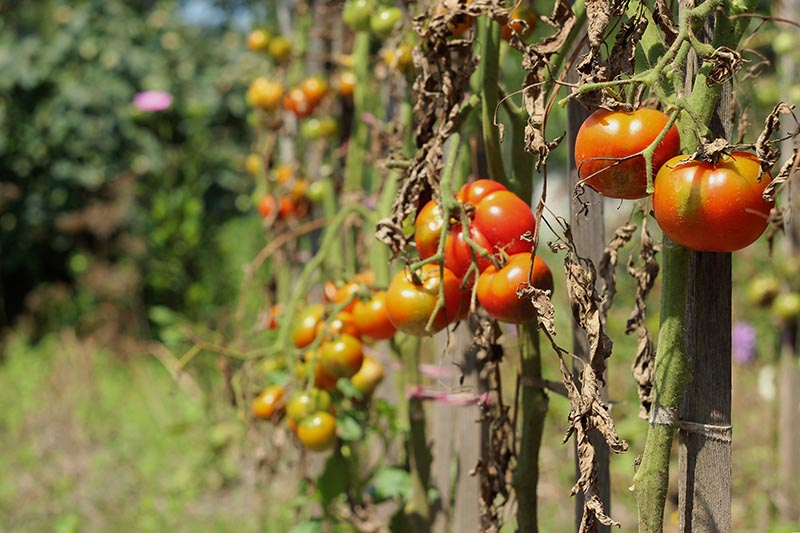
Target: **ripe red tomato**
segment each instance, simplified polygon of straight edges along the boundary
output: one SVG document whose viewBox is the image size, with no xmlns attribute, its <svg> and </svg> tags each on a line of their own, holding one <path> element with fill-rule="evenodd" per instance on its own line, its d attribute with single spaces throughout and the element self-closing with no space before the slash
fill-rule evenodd
<svg viewBox="0 0 800 533">
<path fill-rule="evenodd" d="M 361 341 L 357 338 L 347 334 L 342 334 L 337 337 L 322 344 L 319 351 L 319 361 L 331 377 L 336 378 L 348 378 L 354 375 L 360 368 L 363 361 L 363 351 Z"/>
<path fill-rule="evenodd" d="M 284 396 L 284 388 L 278 385 L 274 385 L 261 392 L 254 400 L 251 405 L 251 410 L 254 415 L 263 419 L 269 419 L 282 407 L 282 403 Z"/>
<path fill-rule="evenodd" d="M 357 301 L 357 295 L 364 285 L 368 286 L 374 284 L 374 276 L 371 270 L 367 270 L 363 272 L 355 275 L 354 279 L 339 287 L 331 281 L 325 283 L 323 288 L 324 294 L 327 300 L 335 304 L 340 304 L 350 300 L 350 302 L 343 310 L 352 313 Z"/>
<path fill-rule="evenodd" d="M 386 304 L 386 291 L 378 291 L 373 293 L 370 299 L 365 301 L 359 300 L 356 303 L 353 310 L 353 315 L 358 330 L 366 337 L 377 340 L 383 340 L 392 338 L 396 332 L 396 328 L 389 319 Z"/>
<path fill-rule="evenodd" d="M 531 320 L 535 313 L 533 305 L 528 297 L 518 298 L 517 290 L 520 285 L 527 282 L 530 268 L 530 253 L 521 253 L 510 256 L 505 266 L 498 271 L 492 264 L 479 277 L 477 287 L 477 297 L 479 302 L 493 318 L 503 322 L 514 323 L 521 323 Z M 554 286 L 552 273 L 546 263 L 537 255 L 534 260 L 531 284 L 536 288 L 552 291 Z"/>
<path fill-rule="evenodd" d="M 664 233 L 677 243 L 694 250 L 701 251 L 732 252 L 748 246 L 762 234 L 768 225 L 767 218 L 772 207 L 761 195 L 771 180 L 771 175 L 761 172 L 759 161 L 754 155 L 744 152 L 735 152 L 729 156 L 724 156 L 717 164 L 695 161 L 679 164 L 689 156 L 678 156 L 666 162 L 656 176 L 653 204 L 654 215 Z"/>
<path fill-rule="evenodd" d="M 469 299 L 469 294 L 460 288 L 460 281 L 449 269 L 442 267 L 443 273 L 440 277 L 440 265 L 430 263 L 425 265 L 417 272 L 419 279 L 415 280 L 410 272 L 404 270 L 395 275 L 387 291 L 386 302 L 389 319 L 399 330 L 412 335 L 423 336 L 431 335 L 441 330 L 460 316 L 463 312 L 464 301 Z M 440 284 L 443 284 L 444 300 L 444 307 L 438 311 L 433 321 L 431 330 L 426 329 L 427 324 L 433 313 L 439 296 Z"/>
<path fill-rule="evenodd" d="M 459 201 L 463 203 L 468 203 L 475 205 L 490 193 L 508 189 L 502 183 L 488 179 L 479 179 L 472 182 L 469 182 L 462 186 L 456 196 Z"/>
<path fill-rule="evenodd" d="M 369 356 L 365 356 L 361 367 L 357 373 L 350 378 L 352 384 L 366 397 L 370 396 L 384 378 L 384 368 L 382 364 Z"/>
<path fill-rule="evenodd" d="M 274 197 L 270 194 L 265 194 L 261 199 L 258 204 L 258 209 L 259 213 L 262 218 L 268 218 L 274 211 L 276 207 L 276 201 Z"/>
<path fill-rule="evenodd" d="M 525 232 L 535 232 L 535 218 L 529 204 L 511 192 L 501 190 L 486 195 L 477 203 L 473 223 L 476 229 L 481 232 L 492 246 L 492 252 L 496 249 L 504 249 L 508 255 L 525 252 L 530 252 L 531 243 L 520 239 Z"/>
<path fill-rule="evenodd" d="M 302 348 L 308 346 L 315 340 L 318 330 L 318 324 L 323 321 L 324 313 L 324 307 L 318 303 L 304 308 L 296 315 L 294 324 L 292 330 L 292 337 L 294 345 L 298 348 Z"/>
<path fill-rule="evenodd" d="M 444 222 L 442 218 L 442 210 L 435 200 L 430 200 L 419 212 L 415 221 L 415 227 L 414 238 L 418 254 L 421 259 L 425 259 L 434 255 L 437 253 L 440 236 Z"/>
<path fill-rule="evenodd" d="M 464 239 L 462 224 L 457 224 L 448 234 L 446 238 L 444 252 L 444 261 L 445 267 L 449 268 L 459 278 L 463 278 L 472 263 L 472 250 L 468 244 Z M 470 225 L 469 232 L 471 239 L 479 246 L 491 253 L 493 252 L 493 248 L 491 244 L 487 239 L 474 225 Z M 481 272 L 491 264 L 491 261 L 478 255 L 476 251 L 478 271 Z M 467 282 L 471 286 L 473 278 Z"/>
<path fill-rule="evenodd" d="M 336 422 L 334 416 L 327 412 L 321 411 L 306 417 L 298 424 L 297 435 L 301 443 L 310 450 L 315 451 L 324 451 L 332 447 L 336 440 Z"/>
<path fill-rule="evenodd" d="M 665 127 L 669 119 L 664 113 L 651 109 L 640 109 L 629 112 L 600 109 L 588 117 L 580 127 L 575 142 L 575 160 L 581 177 L 587 185 L 606 197 L 625 199 L 634 199 L 646 196 L 646 168 L 644 158 L 640 155 L 620 162 L 619 158 L 629 157 L 640 152 L 653 142 Z M 667 160 L 679 154 L 680 140 L 677 129 L 673 125 L 656 149 L 652 161 L 654 175 Z"/>
</svg>

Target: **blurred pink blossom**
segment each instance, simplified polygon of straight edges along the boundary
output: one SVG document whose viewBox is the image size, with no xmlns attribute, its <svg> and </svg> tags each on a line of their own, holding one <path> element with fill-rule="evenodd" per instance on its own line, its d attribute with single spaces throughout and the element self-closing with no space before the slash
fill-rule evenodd
<svg viewBox="0 0 800 533">
<path fill-rule="evenodd" d="M 457 371 L 453 368 L 440 365 L 424 364 L 425 363 L 417 365 L 420 372 L 423 376 L 432 378 L 441 379 L 455 376 Z"/>
<path fill-rule="evenodd" d="M 485 406 L 491 405 L 490 393 L 485 393 L 479 396 L 473 393 L 450 393 L 421 385 L 419 386 L 411 387 L 406 390 L 406 398 L 411 399 L 429 400 L 452 406 L 465 406 L 474 405 L 480 403 Z"/>
<path fill-rule="evenodd" d="M 736 322 L 732 328 L 732 356 L 734 361 L 739 364 L 747 364 L 752 363 L 756 360 L 757 352 L 755 328 L 747 322 Z"/>
<path fill-rule="evenodd" d="M 173 97 L 169 92 L 163 91 L 152 90 L 137 93 L 134 97 L 133 104 L 137 109 L 146 112 L 156 112 L 165 110 L 170 108 L 173 102 Z"/>
</svg>

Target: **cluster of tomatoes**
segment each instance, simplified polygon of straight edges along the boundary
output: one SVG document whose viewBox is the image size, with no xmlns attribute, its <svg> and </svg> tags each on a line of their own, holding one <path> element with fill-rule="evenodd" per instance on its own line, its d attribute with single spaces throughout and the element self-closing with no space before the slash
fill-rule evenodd
<svg viewBox="0 0 800 533">
<path fill-rule="evenodd" d="M 386 308 L 386 292 L 372 288 L 373 280 L 371 272 L 364 272 L 340 287 L 329 281 L 324 288 L 327 303 L 308 305 L 297 313 L 291 329 L 293 346 L 304 353 L 295 366 L 295 376 L 299 381 L 308 383 L 308 387 L 297 391 L 284 403 L 285 387 L 273 386 L 262 391 L 253 402 L 252 411 L 257 417 L 270 419 L 284 412 L 289 426 L 304 446 L 313 451 L 322 451 L 330 448 L 336 441 L 336 422 L 333 408 L 341 395 L 336 387 L 338 380 L 345 379 L 363 400 L 370 397 L 385 375 L 381 362 L 365 354 L 365 343 L 389 339 L 395 334 L 396 328 L 389 320 Z"/>
<path fill-rule="evenodd" d="M 315 201 L 315 195 L 320 194 L 318 184 L 310 184 L 305 178 L 297 177 L 294 167 L 290 165 L 279 165 L 275 172 L 271 192 L 259 196 L 257 207 L 260 216 L 266 220 L 286 220 L 303 218 L 309 211 L 311 202 Z M 245 161 L 245 165 L 248 172 L 255 177 L 261 176 L 265 171 L 263 158 L 258 154 L 253 153 L 248 155 Z"/>
<path fill-rule="evenodd" d="M 529 205 L 498 182 L 481 178 L 463 186 L 455 196 L 456 204 L 445 221 L 442 205 L 432 200 L 423 207 L 416 218 L 414 240 L 421 261 L 437 257 L 442 261 L 426 262 L 417 270 L 404 270 L 395 275 L 387 291 L 386 299 L 389 319 L 400 331 L 419 336 L 430 335 L 465 317 L 469 312 L 472 290 L 477 278 L 477 300 L 490 316 L 504 322 L 519 323 L 534 319 L 535 311 L 529 298 L 518 297 L 518 291 L 528 285 L 544 290 L 553 291 L 553 276 L 545 263 L 538 255 L 531 265 L 531 238 L 537 225 Z M 441 293 L 444 304 L 439 305 Z"/>
<path fill-rule="evenodd" d="M 695 160 L 689 155 L 680 155 L 680 136 L 674 125 L 664 132 L 669 121 L 668 115 L 653 109 L 640 109 L 630 112 L 600 109 L 589 116 L 578 131 L 575 146 L 575 158 L 582 181 L 605 197 L 623 199 L 636 199 L 648 196 L 646 162 L 641 152 L 661 137 L 652 156 L 652 173 L 654 177 L 652 196 L 653 214 L 665 234 L 676 243 L 697 251 L 730 252 L 744 248 L 754 242 L 767 228 L 771 205 L 762 195 L 771 180 L 770 174 L 762 172 L 758 158 L 750 153 L 738 151 L 720 156 L 713 161 Z"/>
</svg>

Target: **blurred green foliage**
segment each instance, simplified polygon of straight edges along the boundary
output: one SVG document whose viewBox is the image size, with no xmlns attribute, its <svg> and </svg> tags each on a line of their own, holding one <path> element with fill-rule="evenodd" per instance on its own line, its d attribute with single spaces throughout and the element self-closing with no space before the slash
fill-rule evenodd
<svg viewBox="0 0 800 533">
<path fill-rule="evenodd" d="M 0 322 L 7 322 L 22 309 L 26 293 L 42 282 L 60 281 L 72 287 L 100 262 L 108 271 L 99 279 L 116 278 L 121 268 L 129 277 L 127 299 L 185 310 L 191 318 L 201 317 L 209 304 L 228 302 L 235 294 L 221 272 L 209 276 L 209 264 L 220 266 L 213 254 L 221 223 L 250 208 L 248 195 L 253 183 L 240 168 L 248 146 L 244 89 L 259 60 L 245 50 L 244 35 L 225 19 L 215 26 L 189 26 L 181 16 L 179 1 L 80 1 L 54 0 L 27 3 L 21 10 L 15 1 L 1 0 L 0 19 L 0 269 L 2 273 Z M 138 112 L 131 103 L 136 92 L 161 89 L 174 95 L 171 109 L 154 113 Z"/>
</svg>

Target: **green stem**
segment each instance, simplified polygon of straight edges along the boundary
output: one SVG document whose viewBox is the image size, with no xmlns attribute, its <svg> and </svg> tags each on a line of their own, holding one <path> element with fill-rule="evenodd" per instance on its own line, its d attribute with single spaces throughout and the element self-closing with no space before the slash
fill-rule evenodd
<svg viewBox="0 0 800 533">
<path fill-rule="evenodd" d="M 481 110 L 482 132 L 485 146 L 487 162 L 490 178 L 503 183 L 507 183 L 503 166 L 498 128 L 494 123 L 494 117 L 499 99 L 499 62 L 500 40 L 500 25 L 488 17 L 479 17 L 477 24 L 477 40 L 480 53 L 480 61 L 476 78 L 481 81 Z"/>
<path fill-rule="evenodd" d="M 539 453 L 544 427 L 545 417 L 548 407 L 548 398 L 543 389 L 530 385 L 542 379 L 541 356 L 537 320 L 522 324 L 518 329 L 520 348 L 520 369 L 522 385 L 521 404 L 522 412 L 521 435 L 517 466 L 514 475 L 514 486 L 519 503 L 517 515 L 519 533 L 534 533 L 538 530 L 537 488 L 539 475 Z"/>
<path fill-rule="evenodd" d="M 684 347 L 685 309 L 690 251 L 669 241 L 665 238 L 663 250 L 661 317 L 655 365 L 654 397 L 651 409 L 655 412 L 662 410 L 677 414 L 689 376 L 689 369 Z M 649 427 L 641 463 L 636 472 L 633 483 L 637 499 L 639 518 L 639 532 L 661 532 L 669 478 L 669 461 L 675 429 L 672 425 L 651 422 Z"/>
<path fill-rule="evenodd" d="M 408 423 L 407 453 L 411 483 L 411 495 L 404 508 L 409 531 L 424 533 L 430 530 L 430 508 L 428 498 L 428 492 L 430 484 L 430 470 L 432 458 L 426 439 L 426 424 L 424 407 L 420 399 L 412 398 L 408 403 L 406 415 Z M 406 386 L 420 384 L 420 375 L 418 370 L 421 341 L 419 337 L 401 334 L 397 334 L 393 344 L 400 355 L 403 369 L 402 376 Z"/>
<path fill-rule="evenodd" d="M 346 161 L 346 169 L 344 185 L 344 190 L 348 192 L 360 190 L 364 187 L 366 174 L 365 156 L 369 141 L 369 129 L 367 124 L 362 120 L 361 115 L 366 111 L 370 84 L 369 58 L 370 36 L 369 32 L 357 32 L 355 39 L 352 54 L 356 83 L 353 99 L 354 103 L 352 132 L 349 140 Z"/>
<path fill-rule="evenodd" d="M 672 419 L 677 416 L 690 375 L 690 369 L 685 351 L 686 302 L 690 252 L 665 237 L 663 247 L 661 322 L 655 360 L 654 394 L 651 421 L 640 464 L 634 478 L 634 488 L 638 503 L 639 531 L 644 533 L 663 531 L 663 515 L 669 479 L 669 461 L 675 430 Z M 704 63 L 695 77 L 691 94 L 684 101 L 686 113 L 680 113 L 677 123 L 682 143 L 682 149 L 687 153 L 693 152 L 699 141 L 696 132 L 699 127 L 708 127 L 716 110 L 722 87 L 716 84 L 709 86 L 706 82 L 709 65 Z M 722 0 L 708 0 L 698 6 L 681 12 L 679 37 L 671 48 L 677 57 L 684 58 L 683 52 L 690 25 L 711 15 Z M 720 9 L 716 15 L 714 46 L 737 47 L 746 26 L 733 23 L 729 20 L 730 9 Z M 682 62 L 673 67 L 679 71 L 686 67 Z M 754 8 L 755 0 L 748 0 L 750 9 Z"/>
</svg>

